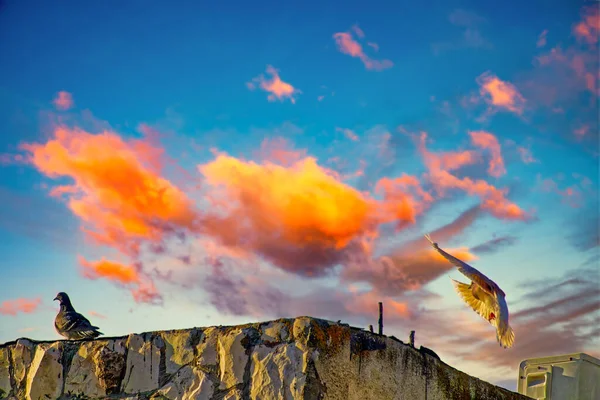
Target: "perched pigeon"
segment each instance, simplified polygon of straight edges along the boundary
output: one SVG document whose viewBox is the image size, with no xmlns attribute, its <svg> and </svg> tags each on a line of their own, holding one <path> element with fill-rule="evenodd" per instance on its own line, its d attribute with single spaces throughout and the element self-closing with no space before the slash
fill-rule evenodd
<svg viewBox="0 0 600 400">
<path fill-rule="evenodd" d="M 104 334 L 98 331 L 99 327 L 92 326 L 88 319 L 75 311 L 67 294 L 61 291 L 54 299 L 60 301 L 60 310 L 55 319 L 55 328 L 58 333 L 68 339 L 78 340 L 87 338 L 92 339 Z"/>
<path fill-rule="evenodd" d="M 515 335 L 509 324 L 509 313 L 505 298 L 505 293 L 500 289 L 496 283 L 474 268 L 439 248 L 438 244 L 433 242 L 429 235 L 424 236 L 430 242 L 434 249 L 451 263 L 457 267 L 460 272 L 472 281 L 469 285 L 452 279 L 455 289 L 462 299 L 476 312 L 496 328 L 496 336 L 501 347 L 508 348 L 513 346 Z"/>
</svg>

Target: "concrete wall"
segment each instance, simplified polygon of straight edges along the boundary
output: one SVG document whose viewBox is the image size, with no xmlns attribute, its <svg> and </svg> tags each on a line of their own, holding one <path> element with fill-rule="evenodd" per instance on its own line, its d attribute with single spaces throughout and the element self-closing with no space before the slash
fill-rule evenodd
<svg viewBox="0 0 600 400">
<path fill-rule="evenodd" d="M 19 399 L 91 399 L 98 398 L 133 399 L 203 399 L 207 400 L 262 399 L 290 399 L 375 400 L 398 399 L 416 400 L 505 399 L 527 399 L 522 396 L 469 376 L 393 338 L 383 337 L 345 325 L 307 317 L 301 317 L 240 326 L 197 328 L 183 330 L 154 332 L 82 342 L 71 341 L 39 342 L 23 339 L 0 346 L 0 398 Z"/>
</svg>

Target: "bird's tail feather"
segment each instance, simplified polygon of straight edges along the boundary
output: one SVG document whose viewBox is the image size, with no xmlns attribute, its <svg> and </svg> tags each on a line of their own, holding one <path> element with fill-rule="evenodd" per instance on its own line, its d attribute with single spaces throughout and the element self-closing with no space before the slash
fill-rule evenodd
<svg viewBox="0 0 600 400">
<path fill-rule="evenodd" d="M 513 346 L 515 338 L 515 335 L 513 330 L 508 324 L 504 332 L 498 332 L 498 340 L 500 345 L 505 348 L 509 348 Z"/>
</svg>

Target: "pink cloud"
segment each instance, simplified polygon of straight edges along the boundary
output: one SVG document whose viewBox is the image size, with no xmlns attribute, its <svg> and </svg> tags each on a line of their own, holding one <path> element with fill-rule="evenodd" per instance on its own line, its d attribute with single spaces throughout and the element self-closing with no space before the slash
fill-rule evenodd
<svg viewBox="0 0 600 400">
<path fill-rule="evenodd" d="M 582 8 L 582 19 L 573 28 L 573 32 L 578 40 L 583 41 L 592 46 L 594 46 L 598 41 L 598 37 L 600 33 L 600 13 L 597 6 L 591 6 Z"/>
<path fill-rule="evenodd" d="M 365 53 L 363 48 L 360 43 L 353 38 L 351 33 L 347 32 L 338 32 L 333 35 L 338 49 L 341 53 L 349 55 L 352 57 L 359 58 L 368 70 L 381 71 L 393 67 L 393 62 L 387 59 L 377 60 L 370 57 Z M 360 39 L 364 37 L 364 32 L 355 25 L 352 29 Z M 361 33 L 357 35 L 357 29 Z"/>
<path fill-rule="evenodd" d="M 473 131 L 469 132 L 473 144 L 478 147 L 489 150 L 492 156 L 489 167 L 488 172 L 492 177 L 498 177 L 505 174 L 506 171 L 501 151 L 501 147 L 497 139 L 493 134 L 483 131 Z"/>
<path fill-rule="evenodd" d="M 74 104 L 72 96 L 69 92 L 63 91 L 58 91 L 57 95 L 53 101 L 53 103 L 58 110 L 60 110 L 65 111 L 73 107 Z"/>
<path fill-rule="evenodd" d="M 496 76 L 488 72 L 486 72 L 478 77 L 476 80 L 480 87 L 480 94 L 491 107 L 507 110 L 520 115 L 523 113 L 525 105 L 525 99 L 513 84 L 501 80 Z"/>
<path fill-rule="evenodd" d="M 343 53 L 349 55 L 353 57 L 357 57 L 361 58 L 366 57 L 363 53 L 362 46 L 352 38 L 351 34 L 343 32 L 334 34 L 334 37 L 338 46 L 338 50 Z"/>
<path fill-rule="evenodd" d="M 537 47 L 540 48 L 544 47 L 547 43 L 547 36 L 548 30 L 543 30 L 538 37 L 536 44 Z"/>
<path fill-rule="evenodd" d="M 265 138 L 262 142 L 259 150 L 256 154 L 258 159 L 280 165 L 288 167 L 304 159 L 307 155 L 306 149 L 296 150 L 292 143 L 282 137 L 276 137 L 272 138 Z"/>
<path fill-rule="evenodd" d="M 352 26 L 352 29 L 357 36 L 357 37 L 362 38 L 366 37 L 365 36 L 364 31 L 356 24 Z"/>
<path fill-rule="evenodd" d="M 598 70 L 598 51 L 595 47 L 587 51 L 574 47 L 570 47 L 565 50 L 557 46 L 548 52 L 537 57 L 535 62 L 548 73 L 552 75 L 547 79 L 553 82 L 544 83 L 544 86 L 552 85 L 553 89 L 546 87 L 543 88 L 552 95 L 545 95 L 544 97 L 551 98 L 545 102 L 560 100 L 557 95 L 568 95 L 572 96 L 582 90 L 587 90 L 595 96 L 600 95 L 600 91 L 597 84 L 598 77 L 600 74 Z M 538 85 L 538 90 L 542 89 L 541 85 Z M 561 83 L 560 87 L 557 82 Z"/>
<path fill-rule="evenodd" d="M 355 132 L 349 129 L 345 128 L 338 128 L 340 127 L 336 128 L 336 131 L 343 133 L 346 137 L 352 141 L 357 141 L 360 139 L 359 138 Z"/>
<path fill-rule="evenodd" d="M 517 146 L 517 151 L 522 161 L 526 164 L 534 163 L 535 162 L 539 162 L 533 156 L 531 152 L 528 148 L 521 146 Z"/>
<path fill-rule="evenodd" d="M 246 84 L 250 90 L 254 90 L 257 85 L 264 91 L 270 93 L 267 97 L 269 101 L 273 102 L 277 100 L 282 101 L 286 99 L 290 100 L 291 103 L 295 104 L 297 95 L 301 94 L 302 91 L 294 87 L 289 83 L 285 82 L 280 78 L 278 70 L 269 65 L 266 70 L 267 74 L 271 75 L 271 78 L 267 78 L 262 74 Z"/>
<path fill-rule="evenodd" d="M 374 49 L 375 52 L 378 52 L 379 50 L 379 45 L 377 43 L 373 42 L 368 42 L 367 45 Z"/>
<path fill-rule="evenodd" d="M 550 178 L 542 179 L 540 175 L 538 175 L 538 184 L 541 191 L 546 192 L 550 192 L 560 195 L 562 203 L 566 204 L 574 208 L 580 208 L 583 202 L 583 193 L 574 185 L 569 186 L 563 189 L 560 189 L 559 185 L 554 179 Z"/>
<path fill-rule="evenodd" d="M 20 154 L 19 154 L 0 153 L 0 165 L 10 165 L 25 164 L 25 162 L 24 157 Z"/>
<path fill-rule="evenodd" d="M 423 131 L 418 138 L 418 150 L 424 159 L 428 172 L 427 176 L 439 195 L 443 196 L 448 189 L 458 189 L 470 195 L 478 196 L 481 200 L 481 207 L 489 212 L 497 218 L 509 220 L 526 220 L 531 217 L 517 205 L 509 201 L 506 197 L 507 189 L 499 189 L 483 180 L 480 179 L 474 180 L 468 177 L 460 178 L 450 172 L 466 165 L 473 164 L 477 159 L 472 152 L 468 151 L 460 152 L 451 152 L 433 153 L 427 150 L 426 146 L 427 134 Z"/>
<path fill-rule="evenodd" d="M 21 333 L 27 333 L 34 332 L 39 330 L 39 328 L 35 327 L 26 327 L 24 328 L 18 329 L 18 332 Z"/>
<path fill-rule="evenodd" d="M 89 316 L 101 319 L 105 319 L 108 318 L 104 315 L 95 311 L 91 310 L 88 312 Z"/>
<path fill-rule="evenodd" d="M 589 131 L 589 126 L 585 125 L 581 125 L 581 126 L 573 131 L 574 134 L 577 139 L 581 139 L 587 135 Z"/>
<path fill-rule="evenodd" d="M 35 312 L 42 302 L 40 298 L 33 299 L 19 298 L 18 299 L 10 300 L 3 301 L 0 305 L 0 314 L 7 315 L 15 316 L 19 313 L 31 313 Z"/>
</svg>

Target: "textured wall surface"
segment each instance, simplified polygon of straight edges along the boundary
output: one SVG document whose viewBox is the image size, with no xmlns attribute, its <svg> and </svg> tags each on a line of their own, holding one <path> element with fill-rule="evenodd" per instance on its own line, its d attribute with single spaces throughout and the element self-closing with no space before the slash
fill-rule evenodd
<svg viewBox="0 0 600 400">
<path fill-rule="evenodd" d="M 24 338 L 0 346 L 0 398 L 19 399 L 201 399 L 205 400 L 264 399 L 306 399 L 367 400 L 405 399 L 410 400 L 459 399 L 527 399 L 522 396 L 462 373 L 433 357 L 394 339 L 331 322 L 307 317 L 301 317 L 240 326 L 197 328 L 183 330 L 154 332 L 89 341 L 35 342 Z"/>
</svg>

